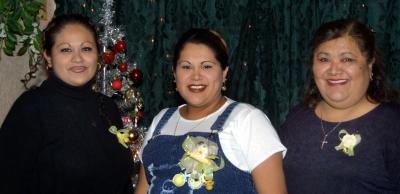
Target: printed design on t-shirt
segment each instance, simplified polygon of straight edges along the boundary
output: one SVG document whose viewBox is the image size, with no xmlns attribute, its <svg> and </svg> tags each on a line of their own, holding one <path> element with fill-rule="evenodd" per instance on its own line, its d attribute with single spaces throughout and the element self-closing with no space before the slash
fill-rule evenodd
<svg viewBox="0 0 400 194">
<path fill-rule="evenodd" d="M 218 158 L 218 146 L 216 143 L 209 140 L 204 137 L 200 136 L 195 137 L 187 136 L 183 142 L 182 147 L 185 152 L 177 165 L 181 168 L 181 172 L 174 175 L 173 182 L 177 187 L 182 187 L 186 182 L 191 189 L 200 189 L 203 185 L 208 190 L 212 190 L 214 186 L 214 172 L 215 172 L 223 168 L 225 164 L 223 158 Z M 220 164 L 218 166 L 216 162 L 218 160 L 220 160 Z"/>
<path fill-rule="evenodd" d="M 361 135 L 356 133 L 351 134 L 345 129 L 341 129 L 343 130 L 340 130 L 338 135 L 340 140 L 341 140 L 340 144 L 337 146 L 335 146 L 335 149 L 338 151 L 342 150 L 344 154 L 345 154 L 349 156 L 354 156 L 354 149 L 361 141 Z"/>
</svg>

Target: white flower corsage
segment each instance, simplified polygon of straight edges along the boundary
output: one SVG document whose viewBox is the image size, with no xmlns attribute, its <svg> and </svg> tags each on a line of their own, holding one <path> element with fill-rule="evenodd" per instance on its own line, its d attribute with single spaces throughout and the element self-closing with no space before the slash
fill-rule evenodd
<svg viewBox="0 0 400 194">
<path fill-rule="evenodd" d="M 189 187 L 193 189 L 199 189 L 204 185 L 207 190 L 212 190 L 214 185 L 214 179 L 213 173 L 223 168 L 224 166 L 224 161 L 222 157 L 220 161 L 220 165 L 217 165 L 214 160 L 218 159 L 218 145 L 215 143 L 201 136 L 193 137 L 187 136 L 182 145 L 185 152 L 183 156 L 180 160 L 178 164 L 183 171 L 183 172 L 174 175 L 172 182 L 178 187 L 182 187 L 187 181 Z"/>
<path fill-rule="evenodd" d="M 350 134 L 344 129 L 343 129 L 339 131 L 339 138 L 341 141 L 341 143 L 337 146 L 335 146 L 336 151 L 343 150 L 344 153 L 349 156 L 354 156 L 354 147 L 360 143 L 361 141 L 361 136 L 358 134 Z"/>
</svg>

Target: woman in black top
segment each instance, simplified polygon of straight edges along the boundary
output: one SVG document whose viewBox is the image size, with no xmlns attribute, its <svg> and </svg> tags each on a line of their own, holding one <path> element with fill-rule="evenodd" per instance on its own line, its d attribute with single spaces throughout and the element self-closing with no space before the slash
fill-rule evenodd
<svg viewBox="0 0 400 194">
<path fill-rule="evenodd" d="M 97 41 L 97 35 L 94 27 L 87 18 L 79 15 L 64 15 L 54 18 L 43 32 L 43 56 L 46 61 L 46 66 L 49 70 L 49 78 L 38 88 L 27 91 L 18 98 L 11 109 L 0 130 L 0 193 L 14 194 L 49 193 L 75 193 L 103 193 L 112 194 L 133 192 L 132 184 L 130 178 L 133 166 L 129 150 L 120 145 L 116 137 L 107 130 L 112 124 L 122 128 L 121 120 L 116 106 L 109 98 L 91 91 L 97 69 L 97 63 L 99 47 Z"/>
</svg>

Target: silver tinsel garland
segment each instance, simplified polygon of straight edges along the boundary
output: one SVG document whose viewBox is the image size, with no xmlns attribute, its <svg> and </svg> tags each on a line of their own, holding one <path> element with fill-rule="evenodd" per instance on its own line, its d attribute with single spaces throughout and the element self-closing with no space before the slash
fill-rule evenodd
<svg viewBox="0 0 400 194">
<path fill-rule="evenodd" d="M 139 162 L 139 153 L 140 147 L 144 138 L 145 127 L 138 127 L 138 115 L 144 108 L 144 103 L 141 94 L 134 86 L 134 84 L 130 77 L 130 72 L 135 69 L 137 69 L 137 65 L 134 63 L 129 63 L 126 54 L 126 50 L 118 52 L 114 47 L 120 41 L 124 41 L 125 35 L 120 28 L 113 25 L 113 21 L 114 11 L 112 10 L 113 6 L 113 0 L 105 0 L 101 10 L 100 17 L 102 18 L 99 22 L 101 32 L 99 37 L 102 48 L 101 53 L 111 52 L 115 57 L 114 61 L 108 65 L 103 62 L 99 70 L 97 80 L 97 90 L 107 96 L 112 97 L 118 106 L 121 112 L 124 128 L 130 130 L 130 132 L 134 137 L 129 146 L 132 152 L 134 162 Z M 112 82 L 119 79 L 122 83 L 122 87 L 118 89 L 112 88 Z M 123 72 L 117 67 L 122 63 L 127 64 L 127 68 Z"/>
<path fill-rule="evenodd" d="M 103 46 L 108 46 L 113 45 L 119 40 L 126 36 L 124 34 L 120 29 L 120 28 L 113 25 L 113 18 L 115 11 L 112 10 L 113 4 L 113 0 L 105 0 L 105 2 L 102 7 L 100 17 L 102 18 L 99 22 L 103 29 L 102 33 L 100 35 L 100 41 Z"/>
</svg>

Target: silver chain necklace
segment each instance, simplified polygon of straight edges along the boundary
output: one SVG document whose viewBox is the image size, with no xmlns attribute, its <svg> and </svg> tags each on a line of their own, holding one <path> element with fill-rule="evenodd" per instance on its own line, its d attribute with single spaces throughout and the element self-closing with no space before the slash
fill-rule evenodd
<svg viewBox="0 0 400 194">
<path fill-rule="evenodd" d="M 324 145 L 328 143 L 328 141 L 326 140 L 329 135 L 330 134 L 338 128 L 338 127 L 342 122 L 337 123 L 332 129 L 326 132 L 323 124 L 322 117 L 322 113 L 320 113 L 321 115 L 320 120 L 321 128 L 323 136 L 322 137 L 320 149 L 322 150 L 324 146 Z"/>
</svg>

